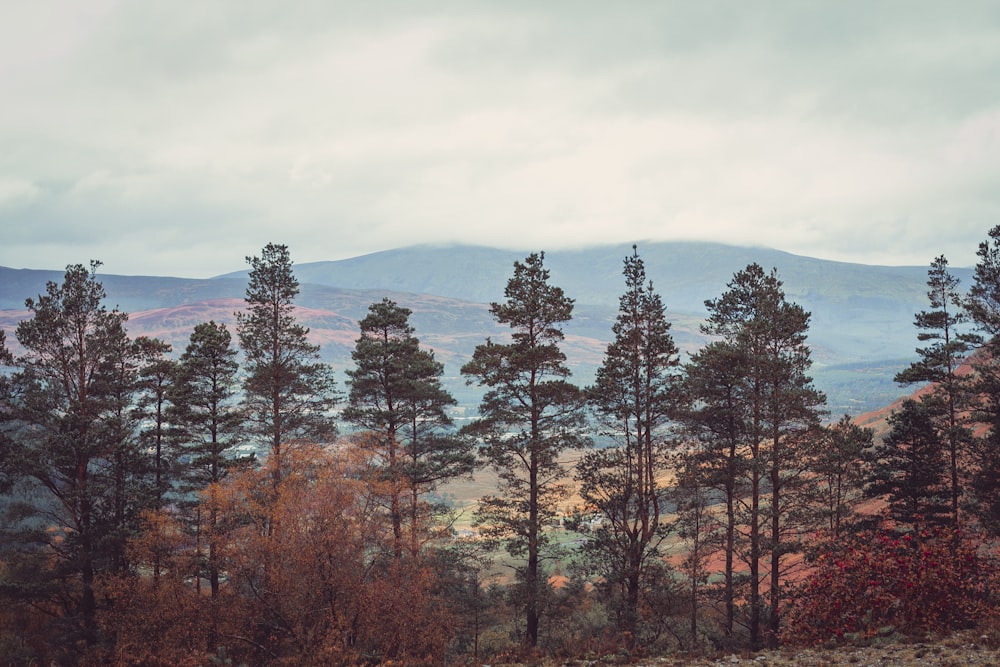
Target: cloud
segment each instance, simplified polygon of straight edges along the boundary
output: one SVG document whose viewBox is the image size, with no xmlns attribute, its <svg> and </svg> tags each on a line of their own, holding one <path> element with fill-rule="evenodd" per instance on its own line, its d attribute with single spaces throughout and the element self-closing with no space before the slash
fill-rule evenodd
<svg viewBox="0 0 1000 667">
<path fill-rule="evenodd" d="M 291 7 L 256 0 L 202 4 L 177 12 L 175 4 L 97 2 L 73 8 L 44 1 L 4 9 L 0 18 L 0 97 L 17 102 L 0 106 L 0 263 L 48 267 L 100 257 L 107 271 L 210 275 L 232 269 L 270 240 L 289 244 L 298 262 L 342 257 L 410 243 L 450 241 L 551 249 L 603 242 L 695 238 L 750 243 L 836 259 L 921 264 L 944 251 L 956 266 L 973 262 L 976 244 L 1000 217 L 995 175 L 1000 172 L 1000 93 L 992 82 L 1000 66 L 1000 10 L 992 3 L 883 2 L 863 8 L 843 3 L 603 3 L 452 2 L 419 9 L 412 3 L 303 2 Z"/>
</svg>

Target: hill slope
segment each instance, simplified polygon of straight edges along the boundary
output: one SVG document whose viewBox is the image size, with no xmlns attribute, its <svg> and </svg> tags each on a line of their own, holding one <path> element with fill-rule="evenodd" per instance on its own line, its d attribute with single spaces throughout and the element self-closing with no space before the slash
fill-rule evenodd
<svg viewBox="0 0 1000 667">
<path fill-rule="evenodd" d="M 880 267 L 824 261 L 763 248 L 680 242 L 642 244 L 639 248 L 651 280 L 664 298 L 679 346 L 690 353 L 705 342 L 697 327 L 705 313 L 704 301 L 719 296 L 734 273 L 752 262 L 778 270 L 789 298 L 813 313 L 810 334 L 817 385 L 829 394 L 831 411 L 857 413 L 883 406 L 905 392 L 894 385 L 890 378 L 913 357 L 916 337 L 912 324 L 913 313 L 926 307 L 926 267 Z M 503 335 L 490 318 L 487 303 L 501 299 L 514 262 L 528 253 L 469 246 L 414 246 L 339 261 L 298 264 L 293 268 L 302 285 L 300 316 L 323 346 L 323 356 L 337 368 L 348 368 L 357 326 L 370 304 L 387 295 L 414 311 L 412 322 L 422 342 L 432 347 L 446 365 L 453 389 L 465 393 L 457 369 L 487 335 Z M 203 280 L 162 277 L 101 275 L 111 305 L 131 313 L 130 331 L 165 338 L 180 351 L 195 323 L 212 319 L 231 323 L 245 293 L 246 275 L 240 272 Z M 633 251 L 627 244 L 546 254 L 553 281 L 578 302 L 573 321 L 568 325 L 566 350 L 578 382 L 588 382 L 609 339 L 622 284 L 622 259 Z M 43 292 L 47 280 L 61 281 L 63 271 L 0 269 L 0 326 L 9 330 L 25 315 L 24 298 Z M 954 272 L 967 284 L 971 271 L 959 269 Z"/>
</svg>

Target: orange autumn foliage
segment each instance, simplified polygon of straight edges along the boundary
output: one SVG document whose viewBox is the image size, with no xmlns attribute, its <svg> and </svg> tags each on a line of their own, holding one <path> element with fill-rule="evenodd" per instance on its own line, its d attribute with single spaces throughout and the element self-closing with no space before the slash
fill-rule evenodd
<svg viewBox="0 0 1000 667">
<path fill-rule="evenodd" d="M 202 665 L 221 650 L 236 663 L 285 665 L 344 664 L 398 659 L 409 664 L 440 663 L 455 626 L 444 604 L 435 596 L 436 574 L 421 557 L 394 562 L 391 536 L 380 510 L 380 491 L 367 481 L 365 452 L 346 446 L 338 450 L 303 444 L 286 450 L 281 484 L 275 491 L 268 468 L 242 472 L 203 493 L 201 516 L 216 516 L 215 533 L 198 535 L 198 542 L 168 515 L 148 515 L 145 533 L 131 544 L 142 575 L 108 582 L 107 594 L 114 599 L 113 612 L 103 616 L 107 632 L 115 634 L 115 655 L 105 657 L 108 665 Z M 213 540 L 222 582 L 217 600 L 198 576 L 204 568 L 208 539 Z"/>
</svg>

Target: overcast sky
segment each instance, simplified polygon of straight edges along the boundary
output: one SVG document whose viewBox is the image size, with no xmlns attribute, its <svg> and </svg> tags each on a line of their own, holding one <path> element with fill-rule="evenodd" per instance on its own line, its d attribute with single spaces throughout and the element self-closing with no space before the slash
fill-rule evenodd
<svg viewBox="0 0 1000 667">
<path fill-rule="evenodd" d="M 955 267 L 973 265 L 977 245 L 1000 220 L 1000 3 L 993 1 L 669 2 L 545 1 L 363 2 L 135 1 L 5 2 L 0 10 L 0 266 L 55 269 L 100 258 L 107 273 L 205 277 L 245 267 L 244 259 L 272 241 L 288 244 L 295 263 L 341 258 L 417 243 L 470 243 L 531 250 L 650 240 L 694 239 L 767 246 L 815 257 L 880 264 L 925 264 L 943 252 Z"/>
</svg>

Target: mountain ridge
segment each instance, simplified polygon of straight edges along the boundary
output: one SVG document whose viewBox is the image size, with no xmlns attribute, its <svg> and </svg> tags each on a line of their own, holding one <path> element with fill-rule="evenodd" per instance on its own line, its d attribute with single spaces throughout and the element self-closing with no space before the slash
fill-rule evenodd
<svg viewBox="0 0 1000 667">
<path fill-rule="evenodd" d="M 886 405 L 905 392 L 892 382 L 893 375 L 915 358 L 916 336 L 912 315 L 926 308 L 926 267 L 887 267 L 814 259 L 772 249 L 696 242 L 644 243 L 637 247 L 651 280 L 664 299 L 676 341 L 684 352 L 692 352 L 706 342 L 698 328 L 705 314 L 705 300 L 720 296 L 734 273 L 752 262 L 777 269 L 788 298 L 812 313 L 810 341 L 817 385 L 830 395 L 831 412 L 864 412 Z M 528 254 L 482 246 L 424 245 L 388 250 L 348 259 L 293 265 L 302 288 L 297 302 L 304 324 L 312 329 L 314 339 L 323 345 L 323 358 L 340 370 L 350 366 L 350 352 L 359 333 L 356 326 L 371 304 L 387 296 L 413 311 L 411 321 L 419 338 L 445 362 L 454 392 L 467 394 L 457 370 L 485 338 L 505 335 L 489 315 L 487 303 L 501 299 L 514 262 Z M 98 274 L 108 294 L 107 303 L 130 313 L 130 332 L 166 338 L 179 353 L 196 321 L 215 319 L 233 326 L 246 291 L 245 270 L 204 279 Z M 623 283 L 622 261 L 633 252 L 631 243 L 545 253 L 551 281 L 577 302 L 573 320 L 566 325 L 566 351 L 578 383 L 589 382 L 609 339 Z M 0 326 L 12 333 L 17 321 L 27 316 L 23 300 L 44 292 L 46 280 L 62 281 L 63 271 L 0 268 Z M 964 285 L 971 279 L 971 269 L 954 269 Z"/>
</svg>

